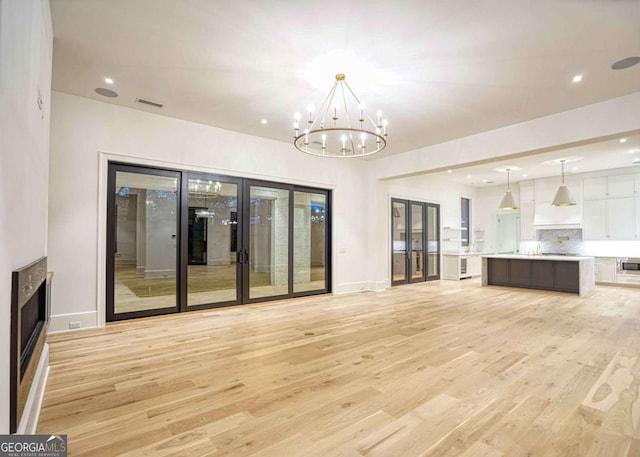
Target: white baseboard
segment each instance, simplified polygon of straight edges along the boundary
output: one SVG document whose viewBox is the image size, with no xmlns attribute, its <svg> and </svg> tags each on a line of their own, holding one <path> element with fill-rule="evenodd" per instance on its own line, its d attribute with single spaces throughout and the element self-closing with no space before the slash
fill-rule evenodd
<svg viewBox="0 0 640 457">
<path fill-rule="evenodd" d="M 89 311 L 89 312 L 55 315 L 50 316 L 49 326 L 47 333 L 50 334 L 73 331 L 97 327 L 97 311 Z M 69 327 L 75 327 L 79 322 L 79 327 L 71 328 Z M 69 325 L 73 323 L 75 325 Z"/>
<path fill-rule="evenodd" d="M 31 387 L 29 391 L 20 422 L 17 427 L 16 433 L 23 435 L 36 433 L 39 417 L 49 372 L 49 347 L 47 343 L 44 343 L 42 352 L 36 369 Z"/>
<path fill-rule="evenodd" d="M 338 284 L 333 287 L 333 294 L 337 295 L 358 292 L 365 291 L 369 291 L 369 283 L 365 281 L 361 282 L 357 282 Z"/>
<path fill-rule="evenodd" d="M 389 286 L 388 282 L 386 281 L 369 281 L 368 284 L 368 290 L 377 292 L 386 290 Z"/>
</svg>

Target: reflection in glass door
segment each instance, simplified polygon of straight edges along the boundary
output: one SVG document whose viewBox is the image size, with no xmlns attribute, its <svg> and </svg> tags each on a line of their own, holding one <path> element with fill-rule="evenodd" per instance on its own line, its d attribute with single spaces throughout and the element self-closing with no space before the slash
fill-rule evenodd
<svg viewBox="0 0 640 457">
<path fill-rule="evenodd" d="M 424 225 L 424 203 L 412 202 L 410 203 L 411 210 L 411 262 L 411 273 L 410 282 L 419 282 L 425 280 L 425 271 L 424 240 L 425 236 Z"/>
<path fill-rule="evenodd" d="M 106 312 L 109 321 L 290 297 L 330 292 L 330 226 L 331 193 L 327 190 L 186 171 L 170 170 L 116 163 L 108 163 Z"/>
<path fill-rule="evenodd" d="M 164 170 L 142 169 L 123 165 L 109 168 L 108 189 L 112 196 L 108 203 L 108 242 L 107 301 L 108 305 L 107 316 L 109 320 L 177 311 L 177 270 L 178 266 L 177 243 L 179 236 L 178 173 Z"/>
<path fill-rule="evenodd" d="M 392 223 L 392 284 L 397 285 L 436 279 L 439 279 L 440 244 L 439 239 L 439 205 L 405 200 L 392 199 L 391 219 Z"/>
<path fill-rule="evenodd" d="M 293 293 L 327 290 L 327 216 L 328 192 L 321 193 L 317 191 L 302 191 L 296 190 L 294 194 L 293 249 Z"/>
<path fill-rule="evenodd" d="M 426 276 L 428 280 L 439 279 L 440 277 L 440 243 L 439 228 L 440 224 L 439 219 L 439 205 L 436 204 L 426 203 L 427 215 L 427 269 Z"/>
<path fill-rule="evenodd" d="M 187 286 L 187 307 L 193 307 L 203 305 L 237 302 L 239 298 L 239 282 L 237 226 L 238 196 L 239 184 L 228 179 L 210 175 L 197 175 L 190 172 L 188 182 L 188 201 Z"/>
<path fill-rule="evenodd" d="M 393 199 L 392 202 L 392 284 L 402 284 L 408 282 L 407 259 L 407 221 L 408 217 L 407 212 L 407 202 Z"/>
<path fill-rule="evenodd" d="M 289 186 L 275 187 L 249 184 L 248 227 L 244 245 L 248 247 L 248 253 L 244 253 L 243 261 L 246 275 L 248 276 L 248 300 L 261 298 L 287 295 L 289 291 L 289 232 L 290 228 L 289 219 Z"/>
</svg>

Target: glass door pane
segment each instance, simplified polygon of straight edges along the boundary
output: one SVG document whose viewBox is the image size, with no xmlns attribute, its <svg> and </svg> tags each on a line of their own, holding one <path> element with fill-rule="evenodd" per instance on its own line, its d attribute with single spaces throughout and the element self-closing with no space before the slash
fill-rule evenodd
<svg viewBox="0 0 640 457">
<path fill-rule="evenodd" d="M 423 249 L 424 245 L 423 241 L 425 236 L 424 229 L 424 203 L 412 203 L 411 204 L 411 261 L 411 282 L 425 281 L 425 270 Z"/>
<path fill-rule="evenodd" d="M 177 308 L 177 251 L 179 210 L 178 205 L 178 173 L 173 172 L 149 171 L 134 172 L 115 170 L 115 185 L 110 215 L 111 239 L 113 266 L 113 293 L 109 298 L 110 317 L 123 313 L 147 312 L 142 314 L 154 314 L 147 311 L 170 308 Z"/>
<path fill-rule="evenodd" d="M 440 275 L 439 267 L 440 265 L 440 249 L 439 226 L 439 205 L 427 204 L 427 279 L 439 279 Z"/>
<path fill-rule="evenodd" d="M 249 185 L 249 191 L 248 244 L 249 250 L 243 261 L 247 262 L 245 267 L 248 272 L 248 287 L 249 299 L 286 295 L 289 293 L 289 190 L 280 188 L 254 185 Z"/>
<path fill-rule="evenodd" d="M 407 214 L 407 202 L 392 200 L 392 282 L 395 284 L 408 281 L 407 262 L 406 224 Z"/>
<path fill-rule="evenodd" d="M 327 194 L 294 191 L 293 254 L 293 293 L 321 290 L 326 289 L 326 261 L 327 257 L 326 232 Z"/>
<path fill-rule="evenodd" d="M 206 304 L 233 302 L 238 300 L 238 227 L 238 184 L 219 180 L 191 177 L 188 181 L 188 216 L 187 269 L 187 306 L 191 307 Z"/>
</svg>

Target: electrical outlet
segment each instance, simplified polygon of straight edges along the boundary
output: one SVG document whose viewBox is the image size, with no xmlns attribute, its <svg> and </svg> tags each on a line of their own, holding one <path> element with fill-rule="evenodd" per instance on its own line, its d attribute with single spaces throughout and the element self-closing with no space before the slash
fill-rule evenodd
<svg viewBox="0 0 640 457">
<path fill-rule="evenodd" d="M 81 328 L 81 322 L 79 321 L 75 321 L 73 322 L 69 322 L 69 329 L 77 329 Z"/>
</svg>

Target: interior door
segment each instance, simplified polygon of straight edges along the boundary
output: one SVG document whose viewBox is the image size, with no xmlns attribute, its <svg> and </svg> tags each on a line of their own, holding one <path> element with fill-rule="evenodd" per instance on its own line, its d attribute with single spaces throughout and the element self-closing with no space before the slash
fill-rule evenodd
<svg viewBox="0 0 640 457">
<path fill-rule="evenodd" d="M 107 320 L 111 321 L 134 317 L 141 317 L 178 311 L 178 275 L 179 267 L 180 211 L 179 172 L 138 167 L 117 164 L 109 167 L 108 190 L 110 194 L 107 206 Z"/>
<path fill-rule="evenodd" d="M 427 228 L 426 233 L 426 280 L 435 280 L 440 279 L 440 235 L 439 231 L 440 223 L 440 207 L 436 204 L 426 203 L 426 224 Z"/>
<path fill-rule="evenodd" d="M 203 213 L 206 213 L 207 209 L 205 208 L 189 207 L 188 218 L 188 265 L 206 265 L 207 261 L 207 218 L 203 217 Z"/>
<path fill-rule="evenodd" d="M 408 238 L 410 242 L 409 264 L 408 269 L 410 273 L 409 282 L 421 282 L 426 280 L 425 256 L 425 226 L 425 204 L 420 202 L 410 202 L 410 226 L 411 230 Z"/>
<path fill-rule="evenodd" d="M 189 208 L 188 231 L 188 256 L 186 270 L 186 309 L 192 309 L 241 303 L 241 272 L 238 249 L 241 244 L 238 239 L 242 226 L 237 217 L 238 210 L 242 203 L 240 198 L 241 180 L 234 178 L 189 172 L 185 192 L 188 196 L 186 204 Z"/>
<path fill-rule="evenodd" d="M 408 257 L 407 232 L 408 222 L 408 202 L 405 200 L 392 199 L 391 215 L 392 249 L 392 285 L 406 284 L 409 282 Z"/>
<path fill-rule="evenodd" d="M 440 245 L 439 222 L 439 205 L 421 202 L 398 199 L 392 199 L 391 206 L 392 262 L 391 260 L 392 285 L 398 285 L 440 279 Z"/>
</svg>

